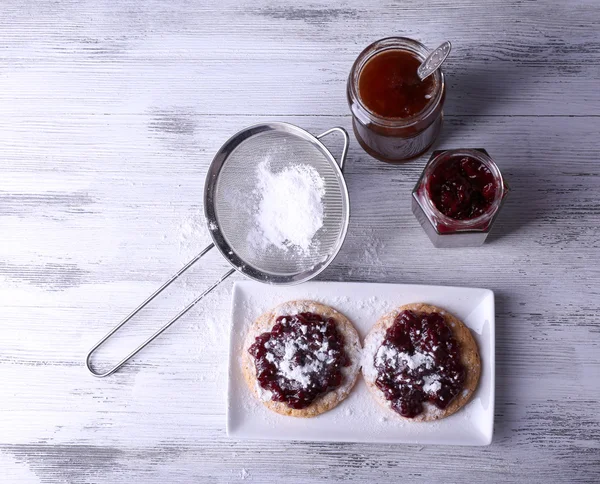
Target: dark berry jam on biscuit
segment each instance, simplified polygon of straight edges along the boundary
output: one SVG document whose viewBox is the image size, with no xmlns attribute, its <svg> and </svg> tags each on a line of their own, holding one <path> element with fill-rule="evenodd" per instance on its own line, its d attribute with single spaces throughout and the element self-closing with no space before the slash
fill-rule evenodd
<svg viewBox="0 0 600 484">
<path fill-rule="evenodd" d="M 466 370 L 461 362 L 460 347 L 443 315 L 439 313 L 416 313 L 407 309 L 397 315 L 392 326 L 387 329 L 385 337 L 374 357 L 374 364 L 377 371 L 376 385 L 391 404 L 392 409 L 404 417 L 413 418 L 422 413 L 424 402 L 430 402 L 441 410 L 445 409 L 462 390 L 466 379 Z"/>
<path fill-rule="evenodd" d="M 286 403 L 292 409 L 302 409 L 308 407 L 320 396 L 339 387 L 343 379 L 342 368 L 350 365 L 350 361 L 345 352 L 343 335 L 337 330 L 335 320 L 331 318 L 324 318 L 317 314 L 309 312 L 303 312 L 293 315 L 279 316 L 271 331 L 259 335 L 248 351 L 254 359 L 257 379 L 259 385 L 263 391 L 270 392 L 270 400 Z"/>
</svg>

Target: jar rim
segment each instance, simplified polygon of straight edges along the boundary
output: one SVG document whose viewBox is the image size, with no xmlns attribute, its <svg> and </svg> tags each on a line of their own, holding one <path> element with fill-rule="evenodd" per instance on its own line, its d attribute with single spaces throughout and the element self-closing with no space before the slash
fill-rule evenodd
<svg viewBox="0 0 600 484">
<path fill-rule="evenodd" d="M 369 60 L 375 56 L 387 50 L 405 50 L 415 55 L 423 61 L 430 52 L 425 45 L 416 40 L 405 37 L 386 37 L 370 44 L 359 54 L 351 69 L 349 79 L 350 89 L 355 100 L 357 109 L 361 109 L 358 117 L 365 115 L 370 121 L 383 127 L 398 128 L 410 127 L 421 122 L 433 113 L 438 108 L 444 97 L 445 87 L 445 78 L 441 68 L 432 75 L 436 77 L 435 96 L 426 106 L 423 110 L 407 118 L 395 117 L 384 117 L 372 112 L 363 102 L 358 91 L 358 81 L 362 70 Z"/>
<path fill-rule="evenodd" d="M 427 194 L 423 199 L 428 209 L 439 221 L 445 225 L 451 225 L 457 230 L 463 230 L 474 229 L 478 226 L 493 220 L 501 205 L 506 192 L 506 185 L 503 177 L 497 165 L 494 161 L 486 152 L 475 149 L 452 149 L 442 151 L 433 157 L 426 166 L 418 186 L 423 186 Z M 429 188 L 430 178 L 432 174 L 439 165 L 451 158 L 468 156 L 477 160 L 484 164 L 491 172 L 496 182 L 496 190 L 493 202 L 484 213 L 472 219 L 462 220 L 457 220 L 442 213 L 435 205 L 430 196 Z"/>
</svg>

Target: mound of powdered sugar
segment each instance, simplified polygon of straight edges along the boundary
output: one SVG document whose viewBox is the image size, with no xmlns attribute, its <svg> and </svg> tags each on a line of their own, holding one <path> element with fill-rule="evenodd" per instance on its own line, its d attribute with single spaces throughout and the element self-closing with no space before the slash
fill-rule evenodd
<svg viewBox="0 0 600 484">
<path fill-rule="evenodd" d="M 256 173 L 258 182 L 254 194 L 257 200 L 257 207 L 253 214 L 254 224 L 248 235 L 248 242 L 256 251 L 263 251 L 272 246 L 284 251 L 294 250 L 306 254 L 314 247 L 313 237 L 323 225 L 323 204 L 322 199 L 325 193 L 325 183 L 315 168 L 309 165 L 297 164 L 289 166 L 277 172 L 273 172 L 267 160 L 258 165 Z"/>
</svg>

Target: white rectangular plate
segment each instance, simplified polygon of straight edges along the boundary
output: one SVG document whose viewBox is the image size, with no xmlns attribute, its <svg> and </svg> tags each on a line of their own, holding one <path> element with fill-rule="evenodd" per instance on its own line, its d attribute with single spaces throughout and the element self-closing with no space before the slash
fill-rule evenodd
<svg viewBox="0 0 600 484">
<path fill-rule="evenodd" d="M 487 445 L 491 443 L 493 431 L 495 372 L 495 340 L 494 295 L 492 291 L 485 289 L 414 285 L 328 282 L 311 282 L 295 286 L 276 287 L 249 281 L 236 283 L 233 289 L 231 338 L 230 342 L 227 420 L 227 434 L 233 438 L 320 441 L 373 442 L 462 445 Z M 354 323 L 362 340 L 380 316 L 398 306 L 409 303 L 422 302 L 436 305 L 453 313 L 470 328 L 478 344 L 482 361 L 481 379 L 472 400 L 457 413 L 440 421 L 423 423 L 406 421 L 381 406 L 373 399 L 361 375 L 349 397 L 332 410 L 313 418 L 297 418 L 283 416 L 270 411 L 252 396 L 243 378 L 240 361 L 243 343 L 248 327 L 260 314 L 281 303 L 296 299 L 312 299 L 331 306 L 343 313 Z"/>
</svg>

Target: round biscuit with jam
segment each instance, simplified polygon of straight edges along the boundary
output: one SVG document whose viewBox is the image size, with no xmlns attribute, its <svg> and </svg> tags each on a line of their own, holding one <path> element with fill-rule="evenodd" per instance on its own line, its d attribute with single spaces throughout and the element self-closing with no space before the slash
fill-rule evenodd
<svg viewBox="0 0 600 484">
<path fill-rule="evenodd" d="M 362 365 L 362 371 L 368 387 L 378 402 L 398 416 L 413 421 L 430 421 L 445 418 L 460 410 L 471 398 L 477 386 L 481 371 L 481 363 L 477 345 L 469 329 L 457 318 L 443 309 L 422 303 L 403 305 L 381 317 L 365 338 Z"/>
<path fill-rule="evenodd" d="M 244 377 L 252 393 L 266 406 L 273 411 L 283 415 L 298 417 L 313 417 L 332 409 L 347 397 L 356 382 L 360 368 L 361 347 L 358 333 L 349 319 L 333 308 L 311 300 L 298 300 L 284 303 L 260 316 L 249 329 L 243 346 L 242 365 Z"/>
</svg>

